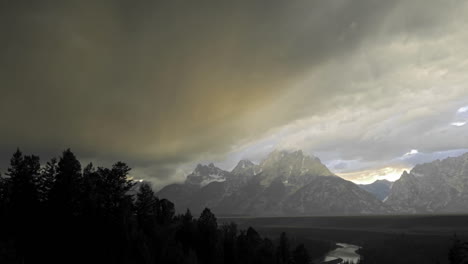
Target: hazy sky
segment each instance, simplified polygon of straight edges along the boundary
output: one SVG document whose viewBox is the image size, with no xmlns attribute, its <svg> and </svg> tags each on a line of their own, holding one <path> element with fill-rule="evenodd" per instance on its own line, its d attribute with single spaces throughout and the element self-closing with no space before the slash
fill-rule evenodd
<svg viewBox="0 0 468 264">
<path fill-rule="evenodd" d="M 384 177 L 394 179 L 414 164 L 463 153 L 468 147 L 468 70 L 468 1 L 447 0 L 389 1 L 306 0 L 302 1 L 102 1 L 4 1 L 0 2 L 0 93 L 0 157 L 4 166 L 16 147 L 49 158 L 69 146 L 83 160 L 105 165 L 112 161 L 123 160 L 133 167 L 135 177 L 151 179 L 157 186 L 178 180 L 198 162 L 214 161 L 229 170 L 241 157 L 258 161 L 273 149 L 302 149 L 321 158 L 335 173 L 358 182 L 367 182 Z"/>
</svg>

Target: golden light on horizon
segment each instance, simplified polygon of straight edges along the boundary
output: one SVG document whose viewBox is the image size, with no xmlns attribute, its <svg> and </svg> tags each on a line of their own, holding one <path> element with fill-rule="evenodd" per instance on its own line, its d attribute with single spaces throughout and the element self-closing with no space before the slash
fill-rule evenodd
<svg viewBox="0 0 468 264">
<path fill-rule="evenodd" d="M 385 180 L 394 181 L 398 180 L 404 171 L 409 171 L 412 169 L 408 167 L 385 167 L 378 169 L 371 169 L 359 171 L 341 173 L 337 173 L 338 176 L 347 180 L 354 182 L 358 184 L 368 184 L 373 182 L 377 180 Z"/>
</svg>

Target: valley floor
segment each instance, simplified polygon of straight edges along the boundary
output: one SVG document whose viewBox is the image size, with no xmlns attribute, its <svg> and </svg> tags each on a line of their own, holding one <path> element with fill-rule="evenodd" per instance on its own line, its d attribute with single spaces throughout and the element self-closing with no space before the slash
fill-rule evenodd
<svg viewBox="0 0 468 264">
<path fill-rule="evenodd" d="M 286 232 L 293 243 L 305 243 L 315 259 L 325 254 L 334 247 L 336 242 L 343 242 L 361 246 L 362 248 L 359 252 L 363 258 L 363 263 L 448 263 L 448 254 L 455 235 L 461 240 L 468 240 L 468 215 L 403 215 L 399 216 L 372 216 L 318 217 L 274 217 L 252 218 L 245 217 L 241 218 L 220 218 L 219 222 L 236 222 L 242 228 L 253 227 L 263 235 L 276 239 L 282 231 Z"/>
</svg>

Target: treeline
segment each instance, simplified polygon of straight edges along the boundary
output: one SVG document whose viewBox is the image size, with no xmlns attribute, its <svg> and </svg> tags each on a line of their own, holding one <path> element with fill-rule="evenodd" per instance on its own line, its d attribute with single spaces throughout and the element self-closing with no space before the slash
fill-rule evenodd
<svg viewBox="0 0 468 264">
<path fill-rule="evenodd" d="M 215 215 L 206 208 L 196 220 L 189 211 L 181 215 L 175 215 L 174 204 L 166 199 L 158 199 L 148 184 L 136 185 L 129 177 L 130 168 L 124 163 L 118 161 L 111 168 L 95 167 L 91 163 L 83 168 L 73 153 L 69 149 L 64 151 L 59 159 L 52 159 L 42 167 L 39 157 L 34 155 L 23 155 L 18 149 L 13 155 L 6 173 L 0 177 L 0 263 L 208 263 L 245 264 L 252 263 L 301 264 L 310 263 L 310 258 L 305 247 L 301 244 L 292 250 L 285 233 L 282 234 L 276 243 L 268 238 L 263 238 L 252 228 L 240 231 L 234 223 L 218 226 Z"/>
</svg>

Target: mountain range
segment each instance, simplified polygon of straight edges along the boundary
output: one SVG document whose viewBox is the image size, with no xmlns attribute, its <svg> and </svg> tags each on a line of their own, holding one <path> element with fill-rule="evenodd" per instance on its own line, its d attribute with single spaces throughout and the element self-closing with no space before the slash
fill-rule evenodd
<svg viewBox="0 0 468 264">
<path fill-rule="evenodd" d="M 443 160 L 438 160 L 428 163 L 417 165 L 409 172 L 404 172 L 399 179 L 393 184 L 392 189 L 385 203 L 392 207 L 396 212 L 403 213 L 468 213 L 468 153 L 465 154 L 458 157 L 450 157 Z"/>
<path fill-rule="evenodd" d="M 193 212 L 198 213 L 206 207 L 210 208 L 219 215 L 279 216 L 290 215 L 345 215 L 368 214 L 384 214 L 391 213 L 392 209 L 373 195 L 351 182 L 343 179 L 335 175 L 316 157 L 304 155 L 302 151 L 289 152 L 285 151 L 273 151 L 258 165 L 248 160 L 241 160 L 232 171 L 224 171 L 213 164 L 205 165 L 198 165 L 192 173 L 188 175 L 184 183 L 167 185 L 157 193 L 159 197 L 170 199 L 176 204 L 176 210 L 181 212 L 189 208 Z"/>
<path fill-rule="evenodd" d="M 317 157 L 304 155 L 302 151 L 289 152 L 275 150 L 258 164 L 243 159 L 230 171 L 222 170 L 211 163 L 207 165 L 197 165 L 193 172 L 188 175 L 184 183 L 167 185 L 156 194 L 175 202 L 177 212 L 183 212 L 188 208 L 194 213 L 199 213 L 207 206 L 219 215 L 230 216 L 295 216 L 318 215 L 348 215 L 432 213 L 468 213 L 468 153 L 458 157 L 453 157 L 415 166 L 410 172 L 404 172 L 399 180 L 394 182 L 379 180 L 367 185 L 358 185 L 334 175 Z"/>
</svg>

